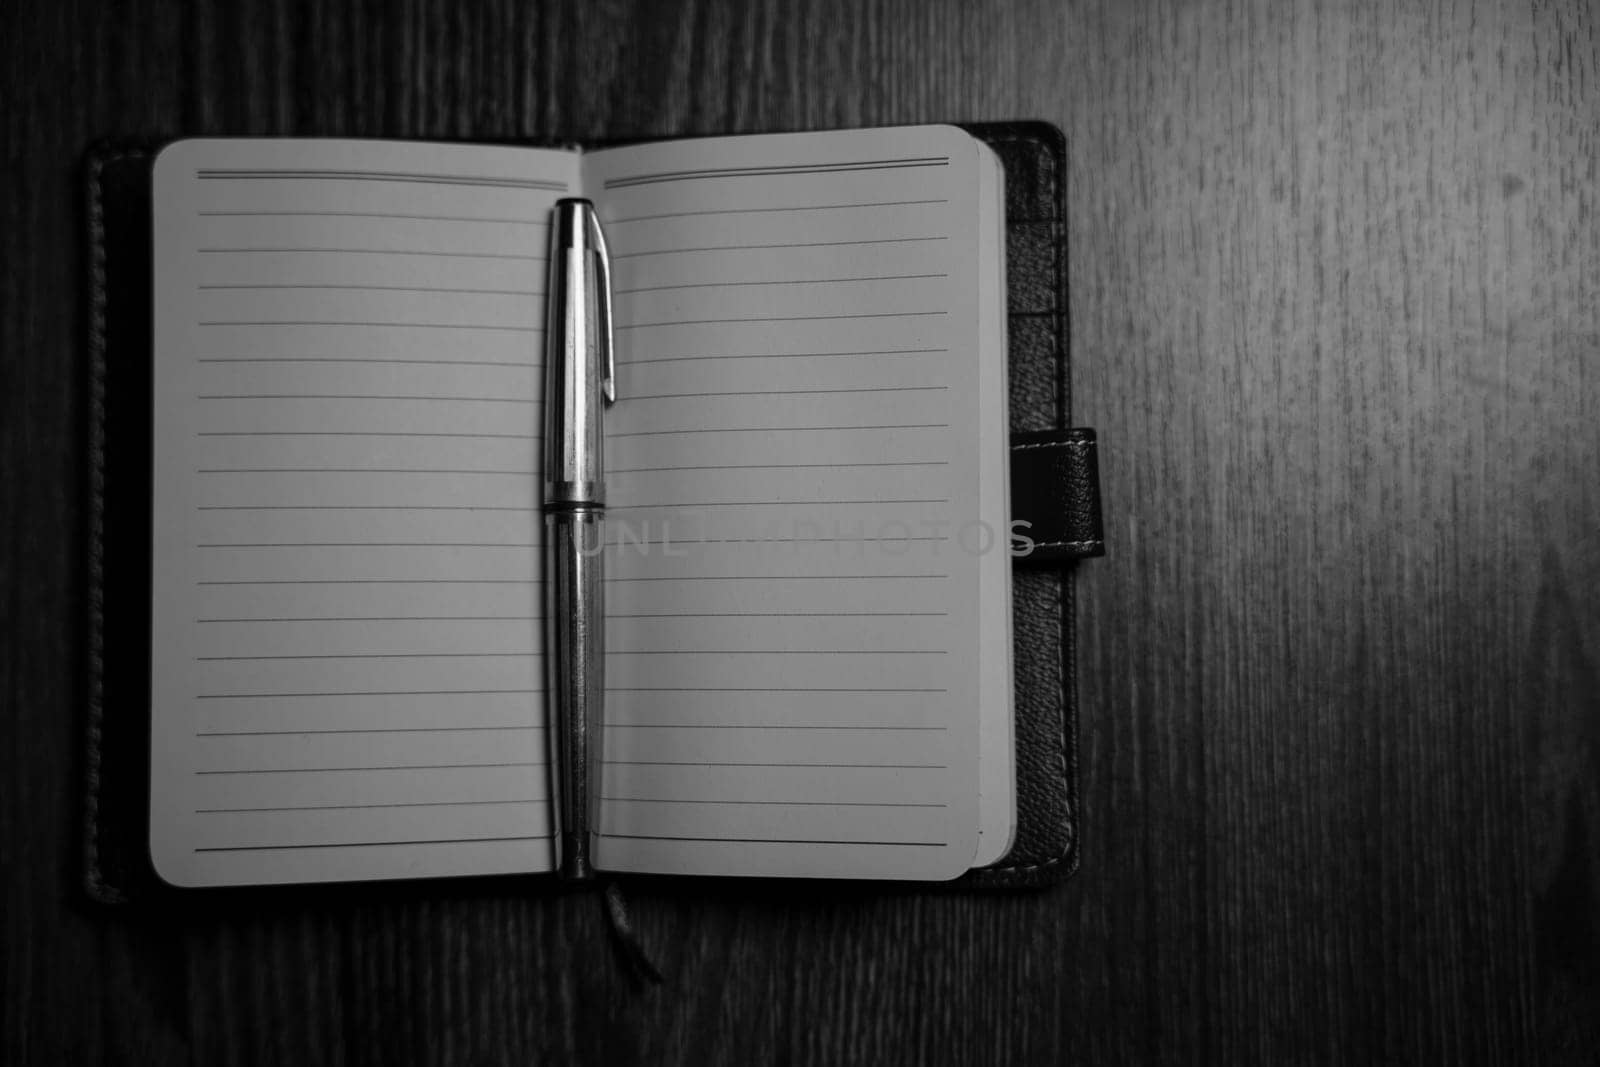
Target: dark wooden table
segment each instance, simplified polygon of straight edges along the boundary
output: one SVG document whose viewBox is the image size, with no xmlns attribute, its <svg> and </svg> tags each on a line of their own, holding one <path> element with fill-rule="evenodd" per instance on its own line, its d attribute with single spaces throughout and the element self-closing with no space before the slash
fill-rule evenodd
<svg viewBox="0 0 1600 1067">
<path fill-rule="evenodd" d="M 896 3 L 397 3 L 93 4 L 9 3 L 0 17 L 6 170 L 0 364 L 4 746 L 0 832 L 4 884 L 4 1062 L 718 1063 L 1593 1062 L 1600 1029 L 1600 18 L 1585 0 L 1534 3 Z M 1077 421 L 1100 429 L 1111 553 L 1079 574 L 1085 839 L 1081 874 L 1054 892 L 996 897 L 650 885 L 634 894 L 636 921 L 667 972 L 663 987 L 635 990 L 610 955 L 593 899 L 451 884 L 423 892 L 303 893 L 155 918 L 94 907 L 80 894 L 77 843 L 85 517 L 79 155 L 104 134 L 337 134 L 456 138 L 607 137 L 1015 117 L 1053 120 L 1070 139 L 1071 304 Z"/>
</svg>

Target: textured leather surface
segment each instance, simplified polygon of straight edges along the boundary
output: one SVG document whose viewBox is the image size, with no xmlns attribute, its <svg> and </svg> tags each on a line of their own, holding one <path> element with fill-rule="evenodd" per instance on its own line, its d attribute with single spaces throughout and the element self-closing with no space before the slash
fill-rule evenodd
<svg viewBox="0 0 1600 1067">
<path fill-rule="evenodd" d="M 174 894 L 155 878 L 147 854 L 149 637 L 150 164 L 158 145 L 97 146 L 87 157 L 89 456 L 87 673 L 84 852 L 87 889 L 96 900 L 118 902 Z M 1064 445 L 1025 469 L 1019 517 L 1057 522 L 1066 540 L 1099 540 L 1098 479 L 1094 477 L 1093 431 L 1069 431 L 1064 140 L 1059 130 L 1043 122 L 967 125 L 998 152 L 1005 164 L 1012 447 L 1045 440 L 1026 434 L 1051 430 Z M 1042 885 L 1070 875 L 1078 863 L 1077 745 L 1073 661 L 1072 566 L 1038 566 L 1040 556 L 1013 569 L 1018 825 L 1012 849 L 1001 862 L 946 884 L 952 887 L 994 888 Z M 1050 481 L 1060 475 L 1071 480 L 1066 490 Z"/>
<path fill-rule="evenodd" d="M 1032 564 L 1104 555 L 1105 550 L 1100 505 L 1100 490 L 1096 457 L 1097 442 L 1093 429 L 1075 428 L 1067 430 L 1012 434 L 1010 464 L 1011 512 L 1013 523 L 1027 522 L 1020 530 L 1030 541 L 1025 559 Z"/>
<path fill-rule="evenodd" d="M 88 288 L 88 510 L 87 729 L 84 851 L 88 892 L 99 901 L 118 902 L 142 895 L 157 883 L 147 854 L 150 528 L 149 440 L 150 436 L 150 161 L 154 150 L 146 146 L 108 146 L 92 152 L 87 162 Z"/>
</svg>

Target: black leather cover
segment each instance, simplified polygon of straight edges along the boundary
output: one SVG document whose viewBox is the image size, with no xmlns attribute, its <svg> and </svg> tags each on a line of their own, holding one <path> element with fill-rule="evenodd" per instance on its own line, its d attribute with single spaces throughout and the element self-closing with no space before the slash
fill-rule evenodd
<svg viewBox="0 0 1600 1067">
<path fill-rule="evenodd" d="M 1005 163 L 1011 428 L 1013 432 L 1013 512 L 1033 524 L 1028 536 L 1051 542 L 1014 567 L 1014 610 L 1018 823 L 1012 850 L 1000 863 L 943 885 L 977 888 L 1036 886 L 1058 880 L 1075 871 L 1078 860 L 1077 755 L 1071 558 L 1101 552 L 1098 488 L 1091 431 L 1070 431 L 1066 303 L 1065 150 L 1062 132 L 1046 123 L 1026 122 L 967 126 L 995 149 Z M 119 902 L 195 892 L 170 889 L 157 879 L 148 858 L 150 482 L 150 175 L 157 144 L 98 145 L 86 157 L 88 266 L 88 575 L 86 750 L 83 841 L 87 890 L 96 901 Z"/>
<path fill-rule="evenodd" d="M 1050 562 L 1104 555 L 1104 545 L 1096 451 L 1097 441 L 1093 429 L 1073 428 L 1068 430 L 1016 433 L 1011 434 L 1010 477 L 1012 519 L 1026 540 L 1020 547 L 1032 562 Z"/>
</svg>

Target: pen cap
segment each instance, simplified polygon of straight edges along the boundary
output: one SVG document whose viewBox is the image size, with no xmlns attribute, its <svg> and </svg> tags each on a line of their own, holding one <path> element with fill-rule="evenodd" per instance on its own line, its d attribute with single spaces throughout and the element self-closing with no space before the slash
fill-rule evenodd
<svg viewBox="0 0 1600 1067">
<path fill-rule="evenodd" d="M 564 198 L 556 203 L 551 219 L 547 311 L 545 327 L 546 387 L 544 396 L 545 440 L 544 444 L 545 500 L 547 504 L 601 504 L 604 500 L 602 411 L 611 386 L 609 274 L 604 243 L 590 200 Z"/>
</svg>

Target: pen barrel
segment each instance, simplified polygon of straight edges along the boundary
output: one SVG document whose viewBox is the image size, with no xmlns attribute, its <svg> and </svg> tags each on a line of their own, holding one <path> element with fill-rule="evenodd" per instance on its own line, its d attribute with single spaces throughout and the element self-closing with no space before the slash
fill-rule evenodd
<svg viewBox="0 0 1600 1067">
<path fill-rule="evenodd" d="M 544 498 L 548 504 L 598 504 L 604 502 L 602 417 L 608 370 L 607 306 L 610 298 L 605 286 L 601 247 L 596 242 L 597 225 L 592 220 L 593 206 L 586 200 L 563 199 L 552 212 L 546 318 Z"/>
<path fill-rule="evenodd" d="M 603 570 L 604 532 L 602 508 L 578 506 L 547 509 L 545 521 L 546 561 L 545 585 L 546 681 L 554 830 L 558 874 L 570 879 L 592 876 L 592 844 L 598 827 L 599 773 L 602 758 L 604 675 Z"/>
</svg>

